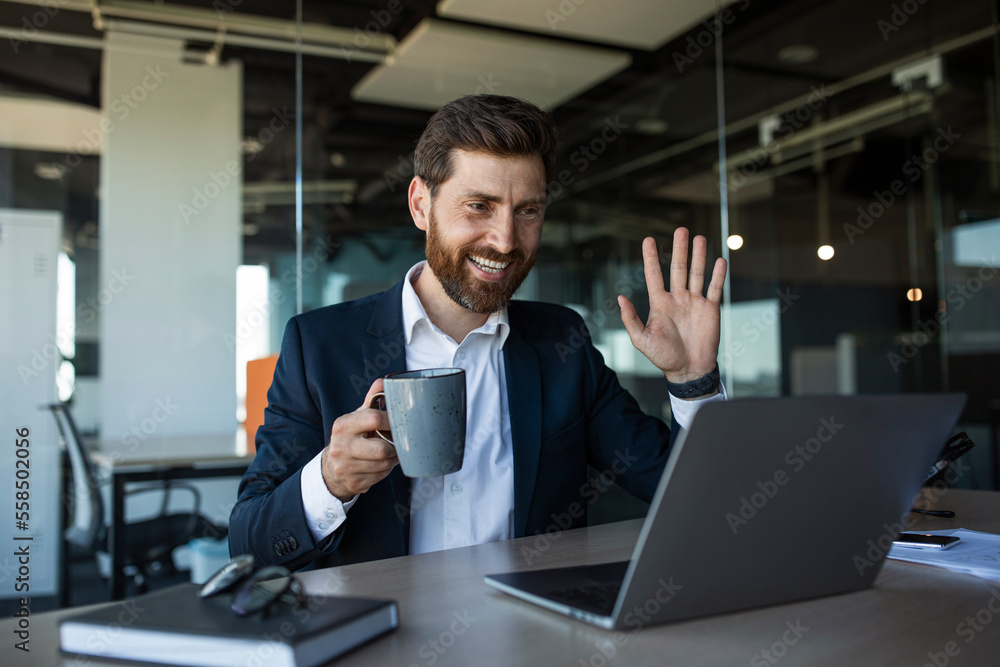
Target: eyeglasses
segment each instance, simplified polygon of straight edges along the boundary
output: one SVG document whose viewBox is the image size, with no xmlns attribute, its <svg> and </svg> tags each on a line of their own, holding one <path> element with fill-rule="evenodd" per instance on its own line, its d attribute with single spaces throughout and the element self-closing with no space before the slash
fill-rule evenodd
<svg viewBox="0 0 1000 667">
<path fill-rule="evenodd" d="M 254 557 L 250 555 L 242 555 L 234 558 L 209 578 L 199 590 L 199 598 L 208 598 L 226 592 L 233 592 L 230 604 L 230 610 L 237 615 L 246 616 L 262 611 L 267 615 L 269 609 L 278 601 L 300 606 L 306 599 L 302 583 L 283 566 L 269 566 L 257 569 Z"/>
</svg>

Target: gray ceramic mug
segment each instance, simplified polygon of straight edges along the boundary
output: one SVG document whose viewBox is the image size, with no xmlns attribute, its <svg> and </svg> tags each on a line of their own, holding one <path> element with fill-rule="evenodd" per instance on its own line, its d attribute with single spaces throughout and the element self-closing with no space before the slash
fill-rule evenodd
<svg viewBox="0 0 1000 667">
<path fill-rule="evenodd" d="M 384 378 L 384 391 L 374 394 L 368 407 L 381 409 L 383 404 L 388 412 L 391 432 L 375 431 L 381 438 L 395 447 L 403 473 L 409 477 L 439 476 L 459 471 L 463 465 L 466 429 L 466 396 L 465 371 L 457 368 L 439 368 L 393 373 Z"/>
</svg>

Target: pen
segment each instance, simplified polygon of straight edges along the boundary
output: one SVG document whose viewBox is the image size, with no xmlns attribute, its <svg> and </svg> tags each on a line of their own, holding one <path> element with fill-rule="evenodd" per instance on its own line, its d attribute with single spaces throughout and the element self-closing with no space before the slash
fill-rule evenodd
<svg viewBox="0 0 1000 667">
<path fill-rule="evenodd" d="M 949 518 L 954 518 L 956 514 L 952 511 L 948 510 L 929 510 L 913 508 L 912 507 L 911 512 L 940 517 Z"/>
</svg>

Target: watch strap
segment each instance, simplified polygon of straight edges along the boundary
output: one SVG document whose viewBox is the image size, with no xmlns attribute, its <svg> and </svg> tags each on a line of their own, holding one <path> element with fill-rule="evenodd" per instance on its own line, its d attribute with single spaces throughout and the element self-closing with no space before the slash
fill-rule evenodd
<svg viewBox="0 0 1000 667">
<path fill-rule="evenodd" d="M 675 397 L 683 399 L 690 399 L 717 393 L 721 384 L 720 375 L 717 364 L 716 367 L 710 372 L 697 379 L 683 383 L 676 383 L 667 381 L 668 392 Z"/>
</svg>

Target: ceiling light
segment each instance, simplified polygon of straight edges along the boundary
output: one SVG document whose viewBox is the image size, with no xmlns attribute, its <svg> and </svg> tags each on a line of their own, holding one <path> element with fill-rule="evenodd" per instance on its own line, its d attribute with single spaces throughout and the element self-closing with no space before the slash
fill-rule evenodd
<svg viewBox="0 0 1000 667">
<path fill-rule="evenodd" d="M 825 261 L 831 259 L 834 255 L 834 248 L 829 245 L 821 245 L 817 250 L 817 255 L 820 259 Z"/>
<path fill-rule="evenodd" d="M 912 302 L 920 301 L 922 298 L 922 290 L 919 288 L 912 288 L 908 290 L 906 295 L 908 300 Z"/>
<path fill-rule="evenodd" d="M 779 50 L 777 56 L 779 61 L 786 64 L 793 65 L 802 65 L 814 62 L 819 57 L 819 50 L 815 46 L 807 44 L 797 44 L 787 46 Z"/>
<path fill-rule="evenodd" d="M 49 162 L 45 163 L 37 163 L 34 167 L 34 174 L 40 178 L 47 180 L 61 180 L 69 170 L 66 165 L 54 162 Z"/>
<path fill-rule="evenodd" d="M 264 148 L 264 144 L 258 139 L 254 137 L 244 137 L 241 143 L 241 149 L 244 154 L 251 155 L 255 155 L 261 152 Z"/>
<path fill-rule="evenodd" d="M 330 157 L 330 161 L 332 166 L 340 168 L 344 166 L 346 162 L 345 156 L 339 152 L 333 152 Z"/>
<path fill-rule="evenodd" d="M 743 246 L 744 242 L 742 236 L 738 235 L 730 235 L 727 240 L 727 245 L 729 249 L 734 250 L 738 250 Z"/>
<path fill-rule="evenodd" d="M 662 134 L 667 131 L 669 125 L 664 119 L 653 117 L 638 119 L 634 124 L 635 130 L 640 133 L 649 135 Z"/>
</svg>

